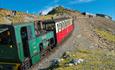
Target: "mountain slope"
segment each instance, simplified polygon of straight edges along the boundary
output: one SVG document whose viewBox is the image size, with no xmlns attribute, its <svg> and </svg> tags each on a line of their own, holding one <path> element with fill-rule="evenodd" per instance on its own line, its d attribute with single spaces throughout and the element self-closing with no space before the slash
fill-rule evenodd
<svg viewBox="0 0 115 70">
<path fill-rule="evenodd" d="M 0 24 L 7 23 L 19 23 L 33 21 L 34 20 L 34 16 L 30 14 L 25 13 L 17 11 L 8 10 L 0 8 Z"/>
</svg>

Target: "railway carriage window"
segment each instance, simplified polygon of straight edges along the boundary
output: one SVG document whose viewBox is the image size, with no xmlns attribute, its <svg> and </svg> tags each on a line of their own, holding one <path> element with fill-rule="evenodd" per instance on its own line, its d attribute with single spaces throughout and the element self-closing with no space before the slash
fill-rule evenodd
<svg viewBox="0 0 115 70">
<path fill-rule="evenodd" d="M 35 31 L 35 35 L 38 36 L 39 35 L 38 30 L 38 23 L 37 25 L 38 21 L 35 21 L 34 23 Z"/>
<path fill-rule="evenodd" d="M 61 23 L 59 23 L 59 28 L 58 26 L 60 32 L 61 30 Z"/>
<path fill-rule="evenodd" d="M 9 43 L 9 46 L 12 42 L 10 30 L 6 30 L 4 29 L 0 31 L 0 44 L 3 45 L 8 45 Z"/>
<path fill-rule="evenodd" d="M 66 26 L 68 26 L 68 21 L 66 19 Z"/>
<path fill-rule="evenodd" d="M 66 21 L 64 21 L 65 23 L 65 29 L 67 25 L 66 26 Z"/>
<path fill-rule="evenodd" d="M 69 24 L 69 20 L 67 20 L 67 23 L 69 27 L 70 22 Z"/>
<path fill-rule="evenodd" d="M 70 25 L 71 23 L 71 18 L 69 21 Z"/>
<path fill-rule="evenodd" d="M 63 21 L 63 28 L 65 28 L 65 21 Z"/>
<path fill-rule="evenodd" d="M 68 27 L 69 25 L 69 19 L 68 21 Z"/>
<path fill-rule="evenodd" d="M 45 28 L 45 24 L 44 26 L 43 23 L 40 21 L 36 21 L 38 22 L 35 22 L 34 26 L 35 24 L 35 32 L 36 36 L 40 36 L 38 35 L 45 33 L 44 28 Z"/>
<path fill-rule="evenodd" d="M 73 24 L 73 20 L 71 18 L 70 23 Z"/>
<path fill-rule="evenodd" d="M 35 29 L 39 31 L 43 30 L 44 28 L 44 26 L 41 21 L 37 22 L 35 24 Z"/>
<path fill-rule="evenodd" d="M 64 24 L 62 20 L 62 29 L 64 29 Z"/>
<path fill-rule="evenodd" d="M 57 25 L 58 33 L 60 30 L 60 23 L 58 23 Z"/>
<path fill-rule="evenodd" d="M 58 33 L 59 31 L 59 24 L 57 24 L 57 28 L 56 26 Z"/>
<path fill-rule="evenodd" d="M 61 23 L 61 28 L 63 31 L 63 20 Z"/>
<path fill-rule="evenodd" d="M 64 19 L 64 29 L 66 27 L 66 23 Z"/>
<path fill-rule="evenodd" d="M 46 26 L 43 22 L 42 26 L 42 30 L 45 30 L 46 28 Z"/>
<path fill-rule="evenodd" d="M 41 24 L 37 21 L 34 22 L 35 32 L 36 36 L 39 36 L 40 32 L 38 31 L 41 30 L 40 25 Z"/>
<path fill-rule="evenodd" d="M 62 30 L 62 22 L 60 22 L 60 30 Z"/>
<path fill-rule="evenodd" d="M 69 26 L 71 23 L 71 19 L 69 19 Z"/>
<path fill-rule="evenodd" d="M 41 30 L 41 25 L 39 21 L 38 24 L 38 30 Z"/>
<path fill-rule="evenodd" d="M 65 20 L 65 24 L 67 28 L 67 20 Z"/>
<path fill-rule="evenodd" d="M 55 29 L 55 25 L 52 23 L 46 23 L 46 30 L 54 30 Z"/>
<path fill-rule="evenodd" d="M 71 24 L 71 19 L 69 19 L 69 24 Z"/>
<path fill-rule="evenodd" d="M 70 21 L 71 25 L 72 23 L 72 18 Z"/>
<path fill-rule="evenodd" d="M 45 30 L 46 26 L 45 26 L 44 22 L 40 22 L 42 21 L 38 22 L 38 30 L 41 31 Z"/>
</svg>

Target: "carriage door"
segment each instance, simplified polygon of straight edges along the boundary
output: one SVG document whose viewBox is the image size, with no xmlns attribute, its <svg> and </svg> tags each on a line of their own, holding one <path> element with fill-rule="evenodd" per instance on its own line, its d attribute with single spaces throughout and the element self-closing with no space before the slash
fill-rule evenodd
<svg viewBox="0 0 115 70">
<path fill-rule="evenodd" d="M 23 46 L 24 56 L 26 58 L 30 56 L 29 50 L 28 39 L 27 27 L 22 27 L 21 30 L 21 37 Z"/>
</svg>

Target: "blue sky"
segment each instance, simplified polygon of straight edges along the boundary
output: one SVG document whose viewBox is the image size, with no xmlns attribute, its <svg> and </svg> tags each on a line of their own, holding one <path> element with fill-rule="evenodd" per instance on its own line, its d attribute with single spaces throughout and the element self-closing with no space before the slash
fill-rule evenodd
<svg viewBox="0 0 115 70">
<path fill-rule="evenodd" d="M 12 10 L 16 10 L 24 12 L 27 12 L 27 9 L 29 13 L 37 13 L 43 11 L 45 11 L 42 13 L 46 13 L 52 9 L 52 8 L 60 5 L 65 7 L 68 8 L 81 11 L 82 12 L 86 12 L 95 13 L 93 14 L 97 13 L 101 13 L 106 14 L 113 17 L 114 21 L 115 19 L 115 0 L 0 0 L 0 8 L 3 8 Z"/>
</svg>

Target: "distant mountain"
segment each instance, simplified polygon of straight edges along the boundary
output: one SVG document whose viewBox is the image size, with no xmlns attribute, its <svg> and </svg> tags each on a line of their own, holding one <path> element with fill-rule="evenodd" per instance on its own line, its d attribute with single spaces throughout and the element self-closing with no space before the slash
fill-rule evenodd
<svg viewBox="0 0 115 70">
<path fill-rule="evenodd" d="M 71 15 L 76 14 L 80 15 L 81 14 L 80 11 L 76 11 L 62 7 L 63 6 L 59 6 L 54 8 L 47 14 L 50 15 L 59 14 L 57 15 L 62 14 L 60 15 L 64 14 L 68 14 Z"/>
</svg>

